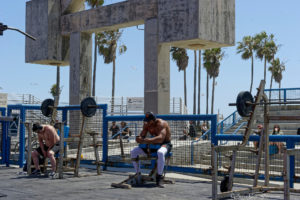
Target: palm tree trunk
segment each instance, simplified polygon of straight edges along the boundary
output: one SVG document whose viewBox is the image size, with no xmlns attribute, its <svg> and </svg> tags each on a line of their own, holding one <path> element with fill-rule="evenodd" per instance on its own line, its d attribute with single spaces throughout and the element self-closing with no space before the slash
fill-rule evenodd
<svg viewBox="0 0 300 200">
<path fill-rule="evenodd" d="M 281 100 L 281 90 L 280 92 L 281 86 L 281 80 L 279 83 L 279 103 Z"/>
<path fill-rule="evenodd" d="M 96 85 L 95 87 L 96 81 L 96 71 L 97 55 L 97 45 L 96 34 L 95 32 L 94 49 L 94 59 L 93 74 L 93 79 L 92 92 L 92 96 L 95 97 L 95 89 Z"/>
<path fill-rule="evenodd" d="M 200 105 L 201 89 L 201 50 L 199 50 L 199 59 L 198 63 L 199 61 L 198 66 L 198 107 L 197 114 L 200 114 Z"/>
<path fill-rule="evenodd" d="M 194 52 L 194 87 L 193 102 L 193 114 L 196 114 L 196 90 L 197 76 L 196 77 L 197 71 L 197 56 L 196 52 L 197 53 L 195 49 Z"/>
<path fill-rule="evenodd" d="M 209 104 L 208 99 L 209 101 L 209 74 L 207 73 L 206 88 L 206 114 L 208 114 L 208 110 Z"/>
<path fill-rule="evenodd" d="M 215 77 L 213 77 L 212 87 L 212 91 L 211 106 L 211 114 L 215 113 L 214 112 L 214 99 L 215 85 Z"/>
<path fill-rule="evenodd" d="M 264 58 L 264 80 L 266 84 L 266 67 L 267 61 L 265 57 Z"/>
<path fill-rule="evenodd" d="M 273 75 L 271 75 L 270 86 L 269 97 L 269 101 L 271 101 L 271 92 L 273 79 Z"/>
<path fill-rule="evenodd" d="M 252 93 L 253 82 L 254 70 L 254 65 L 253 54 L 251 57 L 251 80 L 250 89 L 250 93 Z"/>
<path fill-rule="evenodd" d="M 113 67 L 112 82 L 112 97 L 111 108 L 111 112 L 113 116 L 114 108 L 114 104 L 115 98 L 114 100 L 115 96 L 115 68 L 116 70 L 115 62 L 115 58 L 113 58 Z"/>
<path fill-rule="evenodd" d="M 184 104 L 186 108 L 187 106 L 187 93 L 186 78 L 186 69 L 184 69 Z"/>
</svg>

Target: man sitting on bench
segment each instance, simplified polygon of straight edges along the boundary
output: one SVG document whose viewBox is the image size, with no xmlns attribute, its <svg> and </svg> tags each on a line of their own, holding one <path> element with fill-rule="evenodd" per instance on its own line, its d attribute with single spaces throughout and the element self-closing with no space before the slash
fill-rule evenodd
<svg viewBox="0 0 300 200">
<path fill-rule="evenodd" d="M 59 152 L 59 144 L 60 138 L 57 133 L 54 127 L 50 125 L 40 125 L 39 123 L 35 123 L 34 125 L 33 123 L 32 131 L 38 133 L 38 140 L 40 145 L 37 149 L 32 152 L 32 158 L 35 166 L 35 170 L 31 174 L 37 175 L 41 173 L 40 170 L 38 156 L 40 155 L 45 158 L 48 157 L 50 160 L 52 168 L 52 173 L 51 171 L 50 176 L 54 176 L 55 175 L 56 167 L 56 162 L 54 156 L 55 154 Z"/>
<path fill-rule="evenodd" d="M 170 128 L 167 122 L 161 119 L 157 119 L 155 115 L 151 112 L 147 112 L 145 115 L 143 129 L 139 136 L 136 137 L 136 142 L 142 144 L 159 144 L 162 146 L 158 149 L 157 154 L 158 157 L 157 162 L 157 171 L 156 182 L 157 186 L 162 187 L 163 187 L 162 182 L 161 183 L 165 162 L 165 155 L 171 150 L 172 146 L 171 141 L 171 137 Z M 147 155 L 147 149 L 144 149 L 139 147 L 135 147 L 131 152 L 131 158 L 136 158 L 140 155 Z M 133 165 L 137 174 L 141 171 L 137 162 L 133 162 Z M 151 138 L 146 138 L 146 136 L 148 132 L 154 137 Z"/>
</svg>

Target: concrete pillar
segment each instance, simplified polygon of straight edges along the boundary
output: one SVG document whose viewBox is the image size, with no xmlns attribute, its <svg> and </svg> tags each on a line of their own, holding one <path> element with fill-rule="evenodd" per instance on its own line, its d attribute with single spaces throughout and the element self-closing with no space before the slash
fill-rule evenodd
<svg viewBox="0 0 300 200">
<path fill-rule="evenodd" d="M 91 34 L 75 32 L 71 34 L 70 39 L 70 88 L 69 99 L 70 105 L 78 104 L 86 97 L 91 95 L 91 87 L 92 65 L 92 45 Z"/>
<path fill-rule="evenodd" d="M 92 43 L 91 34 L 85 33 L 75 32 L 70 35 L 70 74 L 69 104 L 72 105 L 78 105 L 86 97 L 91 96 L 91 87 L 92 65 Z M 70 134 L 75 135 L 79 134 L 80 130 L 81 121 L 82 121 L 80 110 L 78 111 L 70 111 L 70 119 L 69 123 L 70 129 Z"/>
<path fill-rule="evenodd" d="M 169 52 L 170 48 L 169 45 L 158 44 L 158 22 L 157 18 L 153 18 L 145 21 L 145 35 L 144 42 L 145 40 L 144 51 L 144 58 L 145 62 L 144 73 L 144 112 L 151 111 L 157 114 L 169 114 L 170 100 L 170 59 Z"/>
</svg>

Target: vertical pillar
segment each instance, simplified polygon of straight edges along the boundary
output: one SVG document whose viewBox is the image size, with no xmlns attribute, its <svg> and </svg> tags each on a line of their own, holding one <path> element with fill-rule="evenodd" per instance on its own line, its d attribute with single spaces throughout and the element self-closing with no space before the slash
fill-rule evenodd
<svg viewBox="0 0 300 200">
<path fill-rule="evenodd" d="M 156 18 L 152 18 L 145 21 L 145 41 L 144 50 L 145 62 L 144 77 L 144 111 L 151 111 L 157 114 L 169 114 L 170 106 L 170 59 L 169 53 L 170 47 L 167 45 L 159 44 L 158 39 L 158 21 Z"/>
<path fill-rule="evenodd" d="M 69 101 L 70 105 L 76 105 L 80 104 L 81 100 L 86 97 L 91 95 L 91 88 L 92 66 L 92 45 L 91 34 L 85 33 L 75 32 L 70 34 L 70 78 Z M 80 129 L 81 121 L 80 115 L 81 117 L 80 111 L 70 111 L 70 134 L 78 134 Z"/>
</svg>

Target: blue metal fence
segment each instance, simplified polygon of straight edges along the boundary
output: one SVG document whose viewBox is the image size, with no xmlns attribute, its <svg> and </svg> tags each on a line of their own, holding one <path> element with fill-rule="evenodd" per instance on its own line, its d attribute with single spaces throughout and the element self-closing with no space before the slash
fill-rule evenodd
<svg viewBox="0 0 300 200">
<path fill-rule="evenodd" d="M 269 97 L 269 101 L 281 101 L 285 102 L 290 101 L 300 100 L 300 88 L 281 88 L 279 89 L 266 89 L 264 90 L 268 97 Z"/>
<path fill-rule="evenodd" d="M 11 138 L 8 134 L 8 123 L 2 123 L 2 130 L 3 128 L 2 136 L 3 140 L 2 141 L 2 163 L 5 163 L 7 167 L 11 164 L 18 164 L 22 168 L 25 163 L 25 145 L 26 147 L 25 140 L 26 132 L 25 128 L 24 123 L 20 123 L 18 141 L 19 146 L 17 163 L 10 158 L 11 150 Z M 34 105 L 25 105 L 19 104 L 17 105 L 8 105 L 7 110 L 7 116 L 11 116 L 14 113 L 18 113 L 20 118 L 21 122 L 29 121 L 34 122 L 38 122 L 36 121 L 42 122 L 49 121 L 49 119 L 41 115 L 40 106 Z M 64 122 L 65 126 L 67 126 L 69 121 L 68 117 L 69 111 L 80 111 L 80 105 L 73 105 L 69 106 L 58 106 L 57 111 L 61 113 L 61 117 L 60 121 Z M 102 104 L 98 104 L 98 110 L 102 110 L 102 120 L 106 116 L 107 112 L 107 105 Z M 37 118 L 31 119 L 27 116 L 28 112 L 32 112 L 35 111 L 39 114 Z M 81 122 L 75 122 L 79 124 Z M 101 124 L 99 121 L 99 127 Z M 78 113 L 79 117 L 81 115 Z"/>
<path fill-rule="evenodd" d="M 5 163 L 6 157 L 5 159 L 6 145 L 6 130 L 5 132 L 6 128 L 6 123 L 2 121 L 0 121 L 1 127 L 1 149 L 0 147 L 1 153 L 1 158 L 0 163 L 3 164 Z M 2 116 L 6 116 L 6 108 L 0 108 L 1 117 Z"/>
<path fill-rule="evenodd" d="M 187 172 L 199 172 L 203 171 L 201 167 L 198 166 L 202 163 L 190 163 L 191 159 L 190 154 L 191 139 L 183 140 L 179 139 L 182 134 L 184 128 L 189 121 L 209 121 L 211 125 L 211 132 L 213 136 L 216 135 L 217 129 L 217 115 L 158 115 L 157 117 L 162 119 L 168 121 L 171 131 L 172 140 L 173 148 L 173 154 L 170 165 L 169 164 L 169 169 L 176 171 Z M 130 163 L 124 163 L 120 154 L 120 147 L 119 140 L 116 141 L 109 139 L 108 131 L 109 123 L 113 121 L 120 121 L 131 122 L 127 124 L 132 124 L 138 129 L 138 133 L 142 130 L 143 122 L 144 115 L 140 115 L 136 116 L 105 116 L 103 124 L 103 162 L 108 163 L 109 166 L 127 167 L 131 167 L 133 165 Z M 123 142 L 124 148 L 124 157 L 130 157 L 130 151 L 137 145 L 133 137 L 131 141 L 130 137 L 129 140 Z M 197 145 L 198 150 L 194 152 L 193 156 L 202 161 L 200 157 L 201 151 L 201 145 Z M 210 141 L 206 141 L 208 148 L 204 146 L 202 147 L 209 151 Z M 208 157 L 208 161 L 206 169 L 209 169 L 210 160 Z"/>
</svg>

